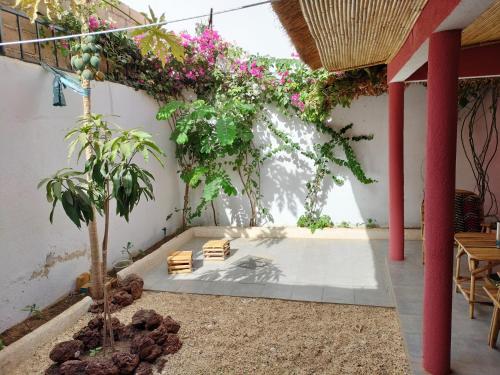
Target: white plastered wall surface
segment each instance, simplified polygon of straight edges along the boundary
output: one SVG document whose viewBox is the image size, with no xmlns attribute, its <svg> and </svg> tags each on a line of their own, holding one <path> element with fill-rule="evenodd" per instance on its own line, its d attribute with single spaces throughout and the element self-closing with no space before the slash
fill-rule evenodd
<svg viewBox="0 0 500 375">
<path fill-rule="evenodd" d="M 52 107 L 52 76 L 39 66 L 0 56 L 0 74 L 2 85 L 0 93 L 0 182 L 0 238 L 2 246 L 0 254 L 0 331 L 25 318 L 27 313 L 20 310 L 26 305 L 35 303 L 42 308 L 69 292 L 74 286 L 76 275 L 89 269 L 88 233 L 85 227 L 80 230 L 67 218 L 62 208 L 58 207 L 55 212 L 53 226 L 49 222 L 50 205 L 46 200 L 44 192 L 35 187 L 41 179 L 54 173 L 61 168 L 75 165 L 75 161 L 67 161 L 67 142 L 63 140 L 66 132 L 73 127 L 82 110 L 82 98 L 70 90 L 65 90 L 67 107 Z M 152 159 L 146 165 L 156 178 L 154 188 L 156 200 L 142 203 L 133 211 L 128 224 L 124 219 L 112 215 L 110 234 L 110 247 L 109 264 L 122 257 L 121 249 L 130 240 L 136 249 L 146 248 L 163 237 L 163 226 L 171 233 L 180 225 L 179 214 L 165 223 L 166 216 L 175 210 L 181 198 L 173 146 L 169 140 L 170 132 L 168 125 L 154 120 L 159 105 L 144 93 L 119 84 L 106 82 L 92 84 L 92 109 L 94 113 L 119 116 L 107 118 L 123 128 L 140 127 L 153 134 L 155 140 L 167 153 L 165 169 Z M 101 238 L 103 225 L 101 220 L 99 227 Z"/>
<path fill-rule="evenodd" d="M 338 129 L 353 122 L 352 135 L 373 134 L 373 140 L 353 143 L 353 147 L 368 177 L 378 180 L 375 184 L 363 185 L 345 168 L 333 168 L 345 181 L 344 186 L 337 186 L 326 176 L 321 200 L 323 204 L 323 213 L 331 216 L 335 224 L 345 221 L 353 225 L 373 219 L 380 225 L 384 227 L 388 225 L 388 173 L 387 94 L 375 97 L 361 97 L 353 101 L 349 108 L 336 107 L 331 114 L 331 126 Z M 274 222 L 266 225 L 296 225 L 297 220 L 304 212 L 303 205 L 307 191 L 304 184 L 311 179 L 314 170 L 312 164 L 303 158 L 291 157 L 283 153 L 277 157 L 265 163 L 261 171 L 262 192 L 264 205 L 270 209 Z M 423 185 L 426 113 L 426 88 L 421 85 L 410 85 L 405 92 L 405 226 L 411 228 L 420 227 L 420 203 L 422 199 Z M 281 115 L 276 108 L 268 108 L 274 123 L 280 130 L 285 130 L 305 148 L 311 149 L 314 143 L 326 141 L 328 138 L 319 134 L 312 125 L 308 125 L 300 120 Z M 220 225 L 244 225 L 248 223 L 248 204 L 246 198 L 240 195 L 236 197 L 223 197 L 217 200 L 216 205 Z M 256 125 L 256 144 L 265 145 L 276 142 L 260 123 Z M 196 223 L 213 225 L 212 212 L 210 208 Z M 191 201 L 194 205 L 200 192 L 193 192 Z M 241 192 L 241 185 L 235 175 L 236 186 Z M 339 156 L 344 156 L 339 148 Z"/>
</svg>

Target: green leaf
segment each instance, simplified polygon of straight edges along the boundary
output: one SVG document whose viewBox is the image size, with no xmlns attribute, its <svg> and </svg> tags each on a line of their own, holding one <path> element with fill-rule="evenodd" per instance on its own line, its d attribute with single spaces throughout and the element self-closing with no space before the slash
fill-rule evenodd
<svg viewBox="0 0 500 375">
<path fill-rule="evenodd" d="M 185 108 L 185 104 L 183 102 L 179 101 L 172 101 L 161 107 L 156 116 L 157 120 L 167 120 L 178 110 Z"/>
<path fill-rule="evenodd" d="M 60 200 L 62 199 L 61 187 L 61 183 L 62 182 L 58 181 L 54 183 L 52 189 L 53 192 L 55 197 Z"/>
<path fill-rule="evenodd" d="M 209 202 L 218 197 L 220 189 L 221 189 L 221 178 L 217 177 L 205 185 L 202 197 L 205 201 Z"/>
<path fill-rule="evenodd" d="M 220 143 L 222 146 L 230 145 L 234 142 L 236 135 L 236 125 L 231 119 L 222 118 L 217 121 L 216 126 L 216 133 Z"/>
<path fill-rule="evenodd" d="M 76 205 L 72 204 L 74 203 L 73 197 L 71 197 L 71 192 L 67 189 L 63 194 L 62 204 L 64 209 L 64 210 L 69 218 L 73 221 L 78 228 L 81 228 L 81 225 L 79 211 Z"/>
<path fill-rule="evenodd" d="M 180 144 L 184 144 L 187 143 L 188 139 L 188 137 L 186 133 L 179 133 L 176 139 L 176 143 Z"/>
</svg>

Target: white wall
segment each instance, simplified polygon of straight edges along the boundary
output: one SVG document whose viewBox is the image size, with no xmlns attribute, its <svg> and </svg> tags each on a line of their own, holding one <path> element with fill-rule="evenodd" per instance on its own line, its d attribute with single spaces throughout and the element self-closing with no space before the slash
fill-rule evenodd
<svg viewBox="0 0 500 375">
<path fill-rule="evenodd" d="M 339 175 L 345 177 L 345 185 L 336 187 L 326 178 L 325 190 L 322 198 L 324 206 L 323 213 L 330 215 L 335 223 L 347 221 L 353 224 L 364 222 L 370 218 L 374 219 L 382 226 L 387 226 L 388 220 L 387 209 L 388 205 L 387 94 L 376 97 L 362 97 L 354 101 L 349 108 L 335 108 L 331 115 L 331 123 L 336 129 L 353 122 L 352 135 L 373 134 L 374 140 L 354 143 L 354 148 L 367 175 L 377 180 L 375 184 L 363 185 L 345 168 L 337 168 Z M 312 165 L 302 158 L 298 161 L 283 154 L 276 159 L 266 162 L 262 170 L 262 179 L 263 203 L 270 209 L 275 225 L 295 225 L 299 216 L 304 213 L 303 203 L 306 195 L 305 183 L 309 180 L 313 172 Z M 413 85 L 407 88 L 405 95 L 405 223 L 406 227 L 420 227 L 420 206 L 423 188 L 423 160 L 425 140 L 426 98 L 426 88 L 421 85 Z M 313 126 L 283 116 L 276 110 L 271 110 L 276 125 L 293 135 L 305 147 L 310 148 L 315 142 L 328 140 L 316 131 Z M 220 198 L 217 202 L 218 218 L 221 224 L 248 224 L 247 201 L 241 196 Z M 259 124 L 256 128 L 256 143 L 263 145 L 274 143 L 274 139 Z M 208 210 L 199 223 L 213 224 L 212 211 Z M 196 202 L 198 194 L 194 193 L 192 202 Z"/>
<path fill-rule="evenodd" d="M 0 56 L 0 74 L 2 86 L 0 93 L 0 182 L 0 242 L 2 246 L 0 254 L 0 332 L 26 317 L 26 313 L 19 311 L 26 305 L 35 303 L 39 306 L 44 307 L 67 293 L 73 288 L 75 277 L 89 268 L 88 234 L 85 228 L 78 230 L 67 218 L 61 207 L 56 209 L 53 226 L 49 224 L 48 216 L 51 208 L 42 191 L 36 189 L 37 183 L 43 178 L 68 165 L 66 143 L 63 139 L 66 132 L 75 125 L 75 120 L 81 113 L 81 97 L 67 89 L 65 93 L 68 106 L 64 107 L 52 107 L 52 76 L 38 66 Z M 152 159 L 147 165 L 156 178 L 155 189 L 156 201 L 141 203 L 132 214 L 128 225 L 123 219 L 113 217 L 110 232 L 110 262 L 117 260 L 121 255 L 121 248 L 130 240 L 136 249 L 148 247 L 163 236 L 162 228 L 166 226 L 170 232 L 180 224 L 178 215 L 166 224 L 165 218 L 178 204 L 180 197 L 177 170 L 166 124 L 157 123 L 155 115 L 159 105 L 145 94 L 124 86 L 111 83 L 93 84 L 92 100 L 94 113 L 120 115 L 111 120 L 123 127 L 141 127 L 155 135 L 155 139 L 167 153 L 167 166 L 164 170 Z M 102 235 L 102 222 L 99 231 Z"/>
</svg>

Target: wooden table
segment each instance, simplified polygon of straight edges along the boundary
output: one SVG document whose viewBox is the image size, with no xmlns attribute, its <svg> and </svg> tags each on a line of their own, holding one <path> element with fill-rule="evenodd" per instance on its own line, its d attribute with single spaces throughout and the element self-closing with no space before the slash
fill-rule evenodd
<svg viewBox="0 0 500 375">
<path fill-rule="evenodd" d="M 492 283 L 487 282 L 483 289 L 484 291 L 490 299 L 493 304 L 493 310 L 488 340 L 488 344 L 491 348 L 495 347 L 499 332 L 500 328 L 500 288 Z M 498 274 L 500 277 L 500 272 Z"/>
<path fill-rule="evenodd" d="M 483 277 L 492 272 L 492 269 L 495 265 L 500 264 L 500 249 L 496 249 L 495 233 L 457 233 L 455 236 L 455 241 L 457 245 L 456 266 L 454 279 L 456 288 L 456 292 L 461 292 L 469 304 L 469 315 L 471 319 L 474 317 L 474 305 L 477 303 L 491 303 L 483 288 L 476 291 L 476 285 L 482 283 Z M 468 260 L 469 276 L 460 276 L 460 268 L 461 258 L 466 255 Z"/>
</svg>

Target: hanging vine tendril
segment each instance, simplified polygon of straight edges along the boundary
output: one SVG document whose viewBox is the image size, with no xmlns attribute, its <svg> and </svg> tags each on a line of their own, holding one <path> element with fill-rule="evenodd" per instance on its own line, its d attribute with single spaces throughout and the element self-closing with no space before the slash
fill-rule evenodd
<svg viewBox="0 0 500 375">
<path fill-rule="evenodd" d="M 473 173 L 476 185 L 476 189 L 482 203 L 485 217 L 494 217 L 498 220 L 498 201 L 490 186 L 490 180 L 489 171 L 498 149 L 499 137 L 496 118 L 498 102 L 500 98 L 500 78 L 492 79 L 468 80 L 460 82 L 459 105 L 464 113 L 461 126 L 461 142 L 465 155 Z M 484 131 L 484 139 L 481 131 Z"/>
</svg>

